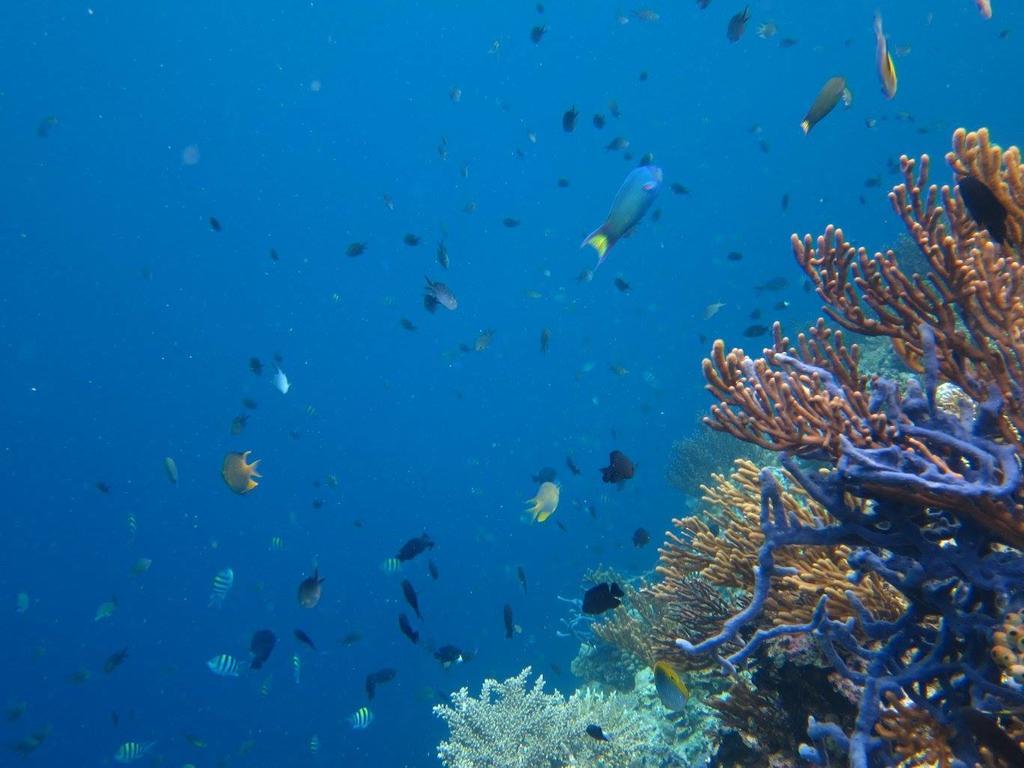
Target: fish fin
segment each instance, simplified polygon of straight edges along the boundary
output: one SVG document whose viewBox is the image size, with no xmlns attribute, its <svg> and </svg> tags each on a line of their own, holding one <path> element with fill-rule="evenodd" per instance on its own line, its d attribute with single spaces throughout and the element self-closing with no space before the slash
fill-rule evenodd
<svg viewBox="0 0 1024 768">
<path fill-rule="evenodd" d="M 588 245 L 592 246 L 598 253 L 598 259 L 597 268 L 605 261 L 606 255 L 611 243 L 602 225 L 585 239 L 581 245 L 582 248 Z"/>
<path fill-rule="evenodd" d="M 802 129 L 804 134 L 808 134 L 811 128 L 811 124 L 810 124 L 809 120 L 803 120 L 800 125 L 801 129 Z"/>
</svg>

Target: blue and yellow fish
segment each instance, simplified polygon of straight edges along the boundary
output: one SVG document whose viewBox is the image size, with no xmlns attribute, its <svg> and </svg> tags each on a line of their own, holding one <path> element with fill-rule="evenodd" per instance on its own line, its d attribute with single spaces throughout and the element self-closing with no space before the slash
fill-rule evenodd
<svg viewBox="0 0 1024 768">
<path fill-rule="evenodd" d="M 684 709 L 689 695 L 688 689 L 681 679 L 678 673 L 668 662 L 662 660 L 656 662 L 653 668 L 655 685 L 661 703 L 669 710 L 675 712 Z"/>
<path fill-rule="evenodd" d="M 353 729 L 361 730 L 367 728 L 373 720 L 374 716 L 372 711 L 368 706 L 361 707 L 352 715 L 348 719 Z"/>
<path fill-rule="evenodd" d="M 207 665 L 211 672 L 219 676 L 228 677 L 238 677 L 241 669 L 239 662 L 233 657 L 227 654 L 221 654 L 209 660 Z"/>
<path fill-rule="evenodd" d="M 891 55 L 888 51 L 881 14 L 876 12 L 874 19 L 874 30 L 876 41 L 876 66 L 882 86 L 882 92 L 887 99 L 891 99 L 895 96 L 898 85 L 894 62 Z"/>
<path fill-rule="evenodd" d="M 580 248 L 591 245 L 598 253 L 598 268 L 606 258 L 607 251 L 620 239 L 628 235 L 640 221 L 649 209 L 658 193 L 663 177 L 662 169 L 652 165 L 644 165 L 633 170 L 626 178 L 616 195 L 604 223 L 584 240 Z"/>
</svg>

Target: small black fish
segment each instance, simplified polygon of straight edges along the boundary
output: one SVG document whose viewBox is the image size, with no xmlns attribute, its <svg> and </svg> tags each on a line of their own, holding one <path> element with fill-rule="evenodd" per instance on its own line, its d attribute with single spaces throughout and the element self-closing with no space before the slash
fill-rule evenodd
<svg viewBox="0 0 1024 768">
<path fill-rule="evenodd" d="M 751 338 L 762 336 L 770 329 L 766 326 L 758 324 L 754 324 L 747 327 L 743 332 L 743 336 Z"/>
<path fill-rule="evenodd" d="M 111 490 L 109 485 L 103 481 L 97 481 L 95 484 L 95 488 L 100 492 L 108 496 Z"/>
<path fill-rule="evenodd" d="M 322 583 L 326 580 L 319 576 L 318 568 L 315 565 L 314 574 L 301 581 L 297 591 L 297 598 L 298 602 L 302 607 L 309 608 L 314 608 L 319 602 L 322 596 Z"/>
<path fill-rule="evenodd" d="M 556 526 L 564 533 L 568 533 L 567 527 L 562 522 L 561 520 L 556 520 Z"/>
<path fill-rule="evenodd" d="M 51 116 L 44 117 L 37 126 L 37 136 L 40 138 L 47 138 L 52 128 L 54 128 L 59 122 L 57 117 L 50 115 Z"/>
<path fill-rule="evenodd" d="M 253 635 L 250 642 L 250 652 L 252 657 L 250 663 L 250 668 L 255 670 L 260 669 L 270 656 L 276 644 L 276 635 L 269 629 L 257 630 Z"/>
<path fill-rule="evenodd" d="M 411 247 L 418 246 L 421 241 L 421 238 L 414 234 L 410 233 L 406 233 L 403 238 L 403 241 L 406 245 Z"/>
<path fill-rule="evenodd" d="M 558 188 L 566 188 L 570 186 L 570 182 L 567 178 L 561 177 L 556 181 Z"/>
<path fill-rule="evenodd" d="M 614 281 L 614 285 L 620 292 L 627 293 L 631 292 L 631 286 L 624 279 L 620 277 L 616 277 Z"/>
<path fill-rule="evenodd" d="M 581 471 L 575 462 L 571 455 L 567 455 L 566 460 L 566 464 L 568 468 L 575 477 L 581 474 Z"/>
<path fill-rule="evenodd" d="M 643 528 L 639 528 L 633 533 L 632 540 L 634 547 L 641 548 L 647 545 L 650 541 L 650 534 Z"/>
<path fill-rule="evenodd" d="M 279 261 L 279 255 L 275 248 L 271 248 L 269 253 L 270 257 L 274 262 Z"/>
<path fill-rule="evenodd" d="M 258 402 L 251 398 L 246 397 L 242 399 L 241 403 L 243 407 L 250 410 L 254 410 L 258 408 Z"/>
<path fill-rule="evenodd" d="M 307 646 L 315 652 L 317 649 L 313 640 L 306 632 L 301 629 L 296 628 L 293 631 L 294 636 L 298 641 Z"/>
<path fill-rule="evenodd" d="M 365 689 L 367 694 L 368 700 L 372 700 L 375 694 L 376 688 L 379 684 L 387 683 L 394 679 L 396 675 L 396 670 L 389 668 L 385 668 L 368 674 L 365 680 Z"/>
<path fill-rule="evenodd" d="M 538 25 L 531 28 L 530 38 L 533 43 L 536 44 L 540 43 L 547 30 L 546 26 Z"/>
<path fill-rule="evenodd" d="M 603 482 L 608 483 L 622 483 L 634 477 L 635 467 L 632 461 L 625 454 L 618 450 L 612 450 L 609 456 L 609 466 L 600 469 Z"/>
<path fill-rule="evenodd" d="M 351 257 L 357 257 L 365 253 L 367 246 L 366 242 L 351 242 L 346 249 L 346 256 Z"/>
<path fill-rule="evenodd" d="M 750 319 L 755 320 L 760 319 L 762 313 L 759 308 L 754 308 L 756 309 L 752 310 L 749 316 Z"/>
<path fill-rule="evenodd" d="M 742 36 L 745 30 L 746 23 L 750 18 L 749 7 L 745 7 L 743 10 L 735 14 L 730 20 L 727 27 L 727 39 L 731 42 L 737 42 Z"/>
<path fill-rule="evenodd" d="M 645 82 L 648 80 L 649 76 L 648 72 L 645 70 L 639 73 L 638 78 L 639 82 Z"/>
<path fill-rule="evenodd" d="M 222 232 L 222 226 L 218 219 L 214 217 L 209 217 L 209 224 L 212 230 L 216 232 Z"/>
<path fill-rule="evenodd" d="M 727 260 L 732 261 L 739 261 L 743 259 L 743 255 L 742 252 L 734 251 L 730 251 L 726 256 Z"/>
<path fill-rule="evenodd" d="M 439 580 L 439 571 L 437 566 L 433 560 L 428 560 L 428 572 L 433 580 Z"/>
<path fill-rule="evenodd" d="M 505 630 L 505 635 L 506 639 L 511 639 L 515 633 L 515 627 L 513 613 L 511 606 L 509 604 L 505 604 L 503 608 L 503 618 Z"/>
<path fill-rule="evenodd" d="M 551 467 L 542 467 L 536 474 L 531 477 L 532 481 L 537 484 L 541 484 L 547 482 L 554 482 L 557 477 L 557 470 Z"/>
<path fill-rule="evenodd" d="M 110 674 L 122 664 L 128 656 L 128 648 L 126 647 L 110 655 L 103 664 L 103 669 L 106 674 Z"/>
<path fill-rule="evenodd" d="M 248 419 L 248 414 L 240 414 L 233 419 L 231 423 L 230 431 L 232 435 L 236 436 L 242 433 L 246 426 Z"/>
<path fill-rule="evenodd" d="M 404 579 L 401 583 L 403 594 L 407 602 L 413 609 L 418 618 L 422 620 L 422 616 L 418 604 L 418 597 L 412 584 L 408 579 Z"/>
<path fill-rule="evenodd" d="M 983 182 L 972 176 L 965 176 L 958 181 L 958 190 L 971 217 L 977 224 L 987 229 L 993 240 L 1000 245 L 1006 240 L 1006 222 L 1007 212 L 1005 208 L 992 191 Z"/>
<path fill-rule="evenodd" d="M 579 114 L 579 113 L 574 104 L 573 106 L 564 113 L 562 117 L 562 127 L 565 132 L 569 133 L 574 132 L 576 120 Z"/>
<path fill-rule="evenodd" d="M 507 217 L 502 220 L 503 225 L 507 228 L 515 228 L 519 226 L 521 222 L 517 219 L 511 217 Z"/>
<path fill-rule="evenodd" d="M 400 549 L 396 557 L 400 561 L 404 562 L 412 559 L 425 551 L 434 547 L 435 543 L 428 534 L 424 533 L 422 535 L 413 538 L 405 542 Z"/>
<path fill-rule="evenodd" d="M 528 595 L 527 584 L 527 579 L 525 571 L 522 565 L 518 565 L 517 568 L 517 577 L 524 591 L 524 595 Z"/>
<path fill-rule="evenodd" d="M 399 626 L 401 631 L 412 643 L 417 644 L 419 639 L 419 633 L 413 629 L 406 615 L 404 613 L 399 615 Z"/>
<path fill-rule="evenodd" d="M 594 739 L 600 741 L 609 741 L 608 737 L 605 734 L 601 726 L 596 724 L 589 724 L 585 729 L 587 734 Z"/>
<path fill-rule="evenodd" d="M 789 193 L 784 193 L 781 199 L 781 207 L 783 212 L 787 211 L 789 206 L 790 198 Z"/>
<path fill-rule="evenodd" d="M 799 41 L 796 39 L 787 37 L 780 40 L 780 47 L 785 48 L 789 48 L 793 47 L 797 45 Z"/>
<path fill-rule="evenodd" d="M 437 260 L 439 265 L 444 269 L 448 269 L 450 262 L 448 253 L 444 242 L 443 240 L 438 243 L 437 250 Z"/>
<path fill-rule="evenodd" d="M 598 615 L 621 606 L 621 598 L 625 595 L 617 583 L 601 583 L 591 588 L 584 593 L 582 612 L 589 615 Z"/>
<path fill-rule="evenodd" d="M 338 641 L 340 645 L 349 646 L 359 642 L 362 638 L 362 634 L 357 631 L 353 631 L 346 634 Z"/>
<path fill-rule="evenodd" d="M 263 365 L 259 358 L 255 357 L 251 357 L 249 361 L 249 367 L 251 371 L 254 375 L 261 375 L 263 371 Z"/>
<path fill-rule="evenodd" d="M 417 326 L 413 322 L 403 316 L 400 320 L 400 324 L 402 328 L 408 331 L 413 332 L 417 330 Z"/>
<path fill-rule="evenodd" d="M 776 291 L 781 290 L 788 286 L 788 280 L 784 277 L 780 276 L 771 279 L 765 282 L 755 286 L 755 290 L 760 291 Z"/>
<path fill-rule="evenodd" d="M 458 648 L 453 645 L 444 645 L 436 650 L 433 655 L 442 665 L 442 667 L 447 668 L 455 664 L 463 662 L 467 656 Z"/>
<path fill-rule="evenodd" d="M 599 129 L 603 129 L 606 123 L 605 117 L 599 113 L 595 113 L 592 119 L 592 122 L 595 128 Z"/>
<path fill-rule="evenodd" d="M 541 332 L 540 343 L 540 350 L 542 354 L 546 354 L 548 352 L 551 338 L 551 331 L 545 327 Z"/>
</svg>

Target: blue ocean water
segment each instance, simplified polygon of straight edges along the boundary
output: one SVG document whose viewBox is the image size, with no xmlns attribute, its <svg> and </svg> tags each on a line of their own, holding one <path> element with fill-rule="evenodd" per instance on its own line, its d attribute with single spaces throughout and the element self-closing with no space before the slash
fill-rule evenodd
<svg viewBox="0 0 1024 768">
<path fill-rule="evenodd" d="M 612 2 L 480 3 L 202 3 L 16 2 L 7 4 L 0 33 L 0 140 L 4 149 L 0 339 L 5 366 L 0 401 L 2 699 L 29 704 L 19 721 L 0 726 L 5 744 L 52 724 L 50 736 L 28 760 L 40 765 L 107 764 L 123 741 L 156 742 L 149 755 L 170 764 L 431 766 L 444 729 L 429 708 L 444 692 L 533 666 L 564 692 L 576 686 L 568 668 L 579 644 L 556 634 L 586 571 L 602 563 L 634 575 L 653 568 L 660 534 L 688 505 L 664 477 L 671 443 L 690 434 L 707 405 L 699 364 L 714 338 L 753 348 L 743 329 L 778 318 L 795 334 L 819 312 L 792 261 L 788 235 L 838 223 L 856 241 L 878 249 L 903 231 L 884 194 L 898 179 L 887 165 L 901 154 L 931 153 L 936 180 L 950 180 L 942 159 L 954 128 L 988 126 L 997 142 L 1019 144 L 1023 113 L 1004 82 L 1020 63 L 1024 10 L 1004 0 L 985 23 L 970 0 L 937 4 L 754 2 L 742 40 L 727 42 L 725 25 L 742 4 L 656 3 L 653 24 Z M 578 244 L 602 219 L 622 179 L 646 151 L 665 172 L 658 211 L 615 247 L 590 283 L 576 280 L 595 258 Z M 272 628 L 280 640 L 263 673 L 228 680 L 210 675 L 205 661 L 224 652 L 246 660 L 250 635 Z M 526 526 L 520 513 L 543 466 L 557 468 L 562 502 L 552 521 Z M 844 74 L 855 97 L 804 137 L 798 125 L 822 82 Z M 891 102 L 879 93 L 871 21 L 880 6 L 896 57 L 901 89 Z M 264 476 L 255 492 L 237 497 L 218 477 L 224 452 L 251 450 Z M 416 585 L 424 616 L 419 647 L 398 632 L 402 577 Z M 345 719 L 366 702 L 364 676 L 385 666 L 398 671 L 370 703 L 376 717 L 368 730 L 352 731 Z M 405 540 L 427 530 L 438 546 L 395 575 L 379 567 Z M 454 289 L 460 308 L 428 315 L 421 306 L 424 273 Z M 614 448 L 630 455 L 638 473 L 620 492 L 597 472 Z M 294 592 L 316 561 L 326 579 L 321 605 L 303 610 Z M 236 582 L 222 609 L 207 607 L 213 576 L 233 567 Z M 467 662 L 444 670 L 429 651 L 450 642 L 472 654 Z M 258 402 L 240 436 L 229 432 L 244 397 Z M 293 386 L 284 396 L 269 381 L 275 353 Z M 523 631 L 508 641 L 501 620 L 507 602 Z M 604 147 L 616 135 L 629 138 L 632 161 Z M 322 647 L 315 655 L 291 639 L 300 626 Z M 97 606 L 117 595 L 118 609 L 108 620 L 93 621 Z M 562 131 L 561 115 L 575 104 L 581 113 L 574 133 Z M 460 351 L 489 328 L 494 340 L 483 352 Z M 126 646 L 125 665 L 105 675 L 103 660 Z M 778 275 L 790 282 L 780 293 L 755 289 Z M 642 525 L 653 544 L 637 550 L 629 537 Z M 452 260 L 447 272 L 434 259 L 442 237 Z M 163 457 L 176 460 L 180 483 L 168 483 Z M 770 19 L 779 33 L 762 40 L 754 29 Z M 368 244 L 358 259 L 344 255 L 351 242 Z M 132 577 L 131 566 L 145 556 L 151 571 Z M 572 477 L 563 463 L 570 453 L 584 474 Z M 727 305 L 710 321 L 702 313 L 713 301 Z M 181 737 L 188 732 L 209 743 L 199 751 Z M 301 680 L 293 681 L 291 654 L 302 658 Z M 92 673 L 81 685 L 67 679 L 80 668 Z M 529 578 L 525 596 L 515 574 L 520 564 Z M 538 349 L 544 328 L 552 333 L 547 355 Z M 259 377 L 248 368 L 251 356 L 267 365 Z"/>
</svg>

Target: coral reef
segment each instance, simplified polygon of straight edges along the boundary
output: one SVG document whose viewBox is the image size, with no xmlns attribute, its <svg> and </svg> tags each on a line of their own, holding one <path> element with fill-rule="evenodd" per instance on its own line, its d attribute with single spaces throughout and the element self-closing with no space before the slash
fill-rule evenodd
<svg viewBox="0 0 1024 768">
<path fill-rule="evenodd" d="M 657 719 L 644 714 L 633 699 L 612 694 L 604 695 L 583 688 L 567 699 L 557 692 L 543 693 L 544 676 L 538 676 L 531 687 L 527 684 L 532 670 L 528 667 L 517 675 L 503 682 L 490 679 L 484 681 L 479 699 L 473 698 L 465 687 L 452 694 L 450 705 L 436 705 L 433 711 L 449 725 L 450 737 L 438 746 L 438 758 L 448 768 L 536 768 L 540 766 L 607 766 L 611 768 L 651 768 L 672 763 L 672 746 L 664 738 L 664 729 Z M 599 725 L 608 737 L 607 742 L 592 738 L 585 729 L 592 724 Z"/>
<path fill-rule="evenodd" d="M 824 722 L 821 712 L 810 718 L 800 757 L 823 766 L 831 749 L 846 753 L 855 768 L 882 765 L 1010 766 L 1023 764 L 1024 692 L 1013 679 L 1006 629 L 1024 603 L 1024 495 L 1021 477 L 1024 418 L 1024 266 L 1019 249 L 1024 228 L 1024 173 L 1016 147 L 1003 151 L 990 143 L 986 130 L 955 133 L 948 161 L 959 181 L 968 176 L 988 187 L 1007 211 L 1003 242 L 973 219 L 956 188 L 928 186 L 930 160 L 900 158 L 904 181 L 890 192 L 890 201 L 928 264 L 928 274 L 907 276 L 891 251 L 869 255 L 831 226 L 818 239 L 793 237 L 794 255 L 826 304 L 825 314 L 849 332 L 887 338 L 906 365 L 922 375 L 904 385 L 862 373 L 859 348 L 822 319 L 792 345 L 775 323 L 773 344 L 756 360 L 717 341 L 703 366 L 709 389 L 719 400 L 707 422 L 714 428 L 780 454 L 786 474 L 742 465 L 732 488 L 717 477 L 721 538 L 702 522 L 676 521 L 679 532 L 663 549 L 663 575 L 670 580 L 697 570 L 713 582 L 743 588 L 750 600 L 718 633 L 698 643 L 682 637 L 676 643 L 686 654 L 723 654 L 723 668 L 734 673 L 778 637 L 811 635 L 857 705 L 854 723 Z M 947 382 L 957 386 L 972 406 L 955 415 L 936 406 L 937 388 Z"/>
<path fill-rule="evenodd" d="M 687 438 L 674 441 L 671 448 L 667 470 L 667 479 L 672 486 L 689 498 L 700 498 L 701 486 L 712 473 L 726 471 L 736 458 L 747 458 L 759 461 L 769 461 L 769 454 L 752 446 L 739 446 L 726 434 L 705 428 L 699 420 L 693 432 Z"/>
</svg>

